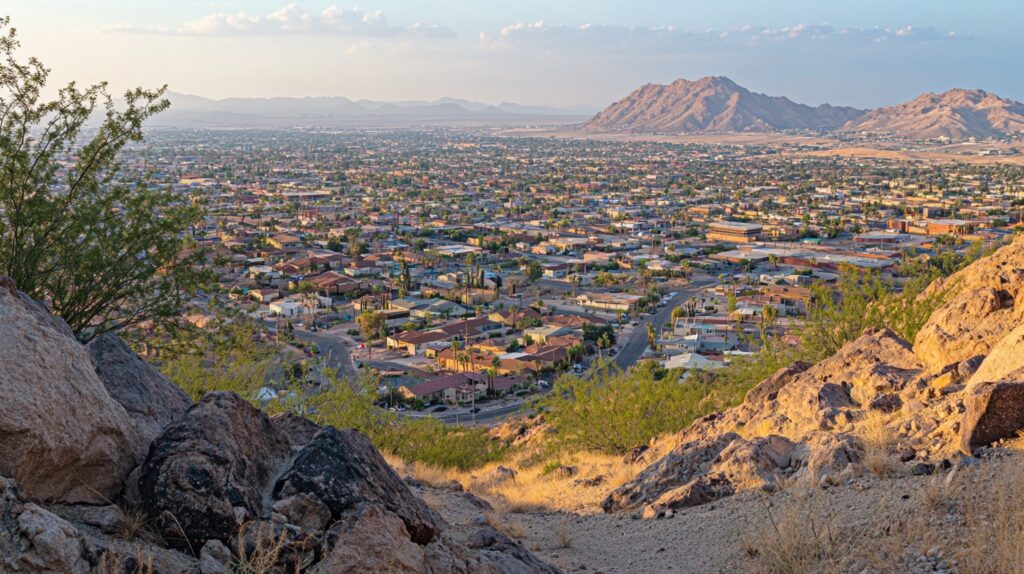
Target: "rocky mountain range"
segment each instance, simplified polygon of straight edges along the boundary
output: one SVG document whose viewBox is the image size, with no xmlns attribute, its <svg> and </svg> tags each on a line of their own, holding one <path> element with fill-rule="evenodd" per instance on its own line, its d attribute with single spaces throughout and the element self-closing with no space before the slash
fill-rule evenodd
<svg viewBox="0 0 1024 574">
<path fill-rule="evenodd" d="M 940 94 L 926 93 L 910 101 L 894 106 L 876 109 L 845 124 L 841 130 L 849 132 L 863 132 L 892 133 L 920 139 L 926 139 L 943 137 L 954 139 L 995 137 L 1024 131 L 1024 104 L 1000 97 L 982 90 L 953 89 Z"/>
<path fill-rule="evenodd" d="M 706 77 L 695 81 L 679 80 L 667 85 L 647 84 L 599 113 L 581 126 L 584 131 L 665 134 L 748 132 L 767 132 L 791 130 L 812 130 L 846 132 L 871 132 L 915 139 L 946 137 L 954 139 L 996 137 L 1024 131 L 1024 104 L 996 96 L 980 90 L 955 89 L 941 94 L 926 94 L 900 105 L 868 111 L 828 105 L 813 107 L 796 103 L 784 97 L 775 97 L 752 92 L 725 77 Z"/>
<path fill-rule="evenodd" d="M 752 92 L 724 77 L 706 77 L 696 81 L 678 80 L 668 85 L 647 84 L 607 108 L 583 125 L 586 130 L 601 131 L 605 130 L 656 133 L 713 133 L 717 132 L 774 131 L 793 129 L 825 130 L 837 128 L 865 113 L 858 109 L 825 105 L 814 107 L 796 103 L 784 97 L 775 97 Z"/>
</svg>

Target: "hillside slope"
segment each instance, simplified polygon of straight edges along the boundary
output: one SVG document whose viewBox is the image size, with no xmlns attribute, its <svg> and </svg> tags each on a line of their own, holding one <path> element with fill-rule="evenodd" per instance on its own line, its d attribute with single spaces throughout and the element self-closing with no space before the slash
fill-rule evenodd
<svg viewBox="0 0 1024 574">
<path fill-rule="evenodd" d="M 910 101 L 894 106 L 876 109 L 859 118 L 847 122 L 841 129 L 847 132 L 869 132 L 888 133 L 920 139 L 946 137 L 951 139 L 996 137 L 1024 131 L 1024 104 L 980 90 L 953 89 L 940 94 L 926 93 Z"/>
<path fill-rule="evenodd" d="M 826 105 L 814 107 L 796 103 L 784 97 L 774 97 L 752 92 L 724 77 L 706 77 L 696 81 L 678 80 L 668 85 L 647 84 L 609 107 L 584 124 L 583 129 L 593 131 L 618 131 L 674 134 L 691 133 L 738 132 L 750 131 L 756 132 L 798 129 L 835 129 L 862 115 L 864 111 L 851 108 Z"/>
</svg>

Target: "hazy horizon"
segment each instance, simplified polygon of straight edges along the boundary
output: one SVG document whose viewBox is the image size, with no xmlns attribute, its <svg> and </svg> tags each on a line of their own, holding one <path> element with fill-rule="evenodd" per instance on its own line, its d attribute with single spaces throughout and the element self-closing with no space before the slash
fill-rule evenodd
<svg viewBox="0 0 1024 574">
<path fill-rule="evenodd" d="M 587 2 L 571 0 L 552 6 L 532 1 L 491 3 L 485 8 L 463 0 L 383 0 L 355 3 L 273 0 L 167 3 L 153 1 L 104 0 L 85 6 L 69 0 L 10 0 L 5 11 L 20 34 L 23 54 L 36 56 L 53 69 L 53 83 L 110 81 L 112 89 L 168 84 L 174 92 L 211 98 L 336 96 L 383 101 L 461 98 L 492 104 L 511 102 L 526 105 L 603 107 L 644 84 L 721 74 L 752 90 L 813 105 L 826 103 L 867 108 L 894 104 L 925 92 L 961 88 L 980 88 L 1015 100 L 1024 100 L 1024 78 L 1012 73 L 1024 43 L 1013 27 L 1024 14 L 1024 6 L 1001 0 L 973 6 L 958 3 L 909 0 L 894 6 L 876 1 L 837 5 L 795 0 L 772 6 L 751 0 L 715 4 L 654 0 L 641 7 L 622 1 Z"/>
</svg>

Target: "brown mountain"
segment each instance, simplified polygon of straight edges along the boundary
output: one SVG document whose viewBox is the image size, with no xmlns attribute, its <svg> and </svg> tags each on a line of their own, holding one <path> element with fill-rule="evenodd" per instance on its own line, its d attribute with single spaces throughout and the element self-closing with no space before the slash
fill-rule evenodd
<svg viewBox="0 0 1024 574">
<path fill-rule="evenodd" d="M 749 91 L 725 77 L 706 77 L 696 81 L 678 80 L 668 85 L 647 84 L 609 107 L 584 124 L 584 130 L 660 133 L 762 132 L 793 129 L 835 129 L 866 113 L 854 108 L 825 105 L 814 107 L 796 103 L 784 97 L 774 97 Z"/>
<path fill-rule="evenodd" d="M 947 137 L 956 139 L 970 137 L 991 137 L 1024 131 L 1024 104 L 997 96 L 982 90 L 953 89 L 941 94 L 926 93 L 910 101 L 895 106 L 876 109 L 861 117 L 850 121 L 843 127 L 842 131 L 891 133 L 906 137 L 921 138 Z"/>
</svg>

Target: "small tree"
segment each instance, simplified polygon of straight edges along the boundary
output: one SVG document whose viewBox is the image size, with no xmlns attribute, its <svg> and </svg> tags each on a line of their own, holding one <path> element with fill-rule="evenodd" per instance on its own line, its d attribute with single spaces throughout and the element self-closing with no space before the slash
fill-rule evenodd
<svg viewBox="0 0 1024 574">
<path fill-rule="evenodd" d="M 378 338 L 382 331 L 386 321 L 386 317 L 383 313 L 373 310 L 367 310 L 359 315 L 357 321 L 362 336 L 368 341 Z"/>
<path fill-rule="evenodd" d="M 14 56 L 19 43 L 8 18 L 0 18 L 0 174 L 0 264 L 0 273 L 12 277 L 19 288 L 32 297 L 46 301 L 83 341 L 103 332 L 146 321 L 178 316 L 182 302 L 207 278 L 197 267 L 203 256 L 186 232 L 200 220 L 201 210 L 168 188 L 150 188 L 144 178 L 130 181 L 121 171 L 120 154 L 127 144 L 143 140 L 142 122 L 169 107 L 162 88 L 155 90 L 134 89 L 124 93 L 124 111 L 117 110 L 104 82 L 82 89 L 72 82 L 60 89 L 50 101 L 43 97 L 50 71 L 34 58 L 20 63 Z M 96 111 L 103 111 L 103 120 L 94 135 L 86 137 L 81 132 Z"/>
</svg>

